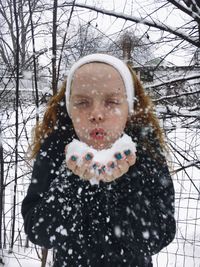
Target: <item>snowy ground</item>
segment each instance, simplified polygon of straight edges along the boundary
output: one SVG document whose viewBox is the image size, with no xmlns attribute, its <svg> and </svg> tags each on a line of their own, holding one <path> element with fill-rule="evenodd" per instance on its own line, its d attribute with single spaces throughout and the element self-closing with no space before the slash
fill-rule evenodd
<svg viewBox="0 0 200 267">
<path fill-rule="evenodd" d="M 11 239 L 10 235 L 12 224 L 12 215 L 14 179 L 14 172 L 15 168 L 14 159 L 14 149 L 15 133 L 14 129 L 15 115 L 11 110 L 0 114 L 1 125 L 3 134 L 3 143 L 6 163 L 5 170 L 5 182 L 7 185 L 5 195 L 5 211 L 4 209 L 5 218 L 4 225 L 6 229 L 6 240 L 7 248 L 0 252 L 0 256 L 2 256 L 6 267 L 34 267 L 40 267 L 41 263 L 36 252 L 34 245 L 30 244 L 30 248 L 24 248 L 25 244 L 25 235 L 23 231 L 23 224 L 20 212 L 21 206 L 21 202 L 24 197 L 30 178 L 30 174 L 26 174 L 31 170 L 30 162 L 23 158 L 27 148 L 27 141 L 26 136 L 30 136 L 30 130 L 34 123 L 34 119 L 29 119 L 30 113 L 33 118 L 35 114 L 34 108 L 31 105 L 27 104 L 20 113 L 19 136 L 20 134 L 19 145 L 19 153 L 18 176 L 17 189 L 16 222 L 15 245 L 12 253 L 8 253 L 9 244 Z M 200 212 L 199 205 L 200 197 L 198 193 L 200 186 L 200 170 L 194 167 L 188 167 L 185 172 L 181 171 L 173 177 L 176 194 L 176 209 L 177 231 L 175 240 L 165 249 L 157 255 L 153 257 L 154 267 L 200 267 Z M 170 140 L 179 151 L 185 151 L 185 160 L 177 153 L 171 158 L 175 162 L 174 169 L 180 168 L 179 160 L 183 164 L 187 165 L 196 159 L 200 159 L 200 131 L 196 128 L 189 129 L 181 128 L 181 125 L 176 122 L 175 123 L 179 127 L 174 131 L 167 133 Z M 47 266 L 52 266 L 52 254 L 50 250 Z M 41 252 L 38 247 L 38 252 L 41 257 Z"/>
</svg>

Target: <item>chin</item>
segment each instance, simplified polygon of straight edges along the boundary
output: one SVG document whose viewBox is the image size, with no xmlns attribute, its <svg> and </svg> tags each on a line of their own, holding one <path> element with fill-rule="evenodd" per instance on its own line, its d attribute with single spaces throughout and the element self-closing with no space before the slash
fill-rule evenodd
<svg viewBox="0 0 200 267">
<path fill-rule="evenodd" d="M 99 150 L 108 149 L 112 147 L 112 144 L 115 142 L 111 143 L 108 143 L 104 144 L 106 143 L 96 144 L 91 145 L 94 149 Z"/>
<path fill-rule="evenodd" d="M 80 138 L 79 139 L 81 142 L 86 143 L 86 144 L 94 149 L 99 150 L 108 149 L 112 147 L 113 143 L 118 140 L 120 136 L 119 136 L 115 138 L 113 136 L 112 140 L 108 139 L 110 140 L 100 140 L 84 139 L 84 140 Z"/>
</svg>

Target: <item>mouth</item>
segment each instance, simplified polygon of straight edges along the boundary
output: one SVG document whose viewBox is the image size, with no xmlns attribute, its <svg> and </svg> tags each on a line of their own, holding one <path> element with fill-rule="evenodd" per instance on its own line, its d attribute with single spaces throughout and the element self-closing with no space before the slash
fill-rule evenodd
<svg viewBox="0 0 200 267">
<path fill-rule="evenodd" d="M 100 128 L 97 128 L 93 129 L 90 133 L 90 135 L 93 139 L 98 140 L 103 140 L 106 134 L 104 130 L 105 129 Z"/>
</svg>

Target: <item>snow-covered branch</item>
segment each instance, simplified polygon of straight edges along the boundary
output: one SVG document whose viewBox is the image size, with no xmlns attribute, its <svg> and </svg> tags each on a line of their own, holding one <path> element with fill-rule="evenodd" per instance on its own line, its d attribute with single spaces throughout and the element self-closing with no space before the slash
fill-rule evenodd
<svg viewBox="0 0 200 267">
<path fill-rule="evenodd" d="M 192 95 L 199 93 L 200 93 L 200 90 L 196 91 L 190 92 L 188 92 L 176 94 L 164 96 L 157 99 L 154 99 L 153 102 L 156 103 L 161 101 L 166 100 L 172 99 L 185 96 Z"/>
<path fill-rule="evenodd" d="M 195 74 L 193 75 L 189 75 L 184 77 L 172 79 L 167 80 L 167 81 L 156 83 L 149 85 L 145 86 L 146 89 L 154 88 L 166 85 L 173 83 L 182 82 L 195 79 L 199 79 L 200 77 L 200 75 Z"/>
<path fill-rule="evenodd" d="M 191 118 L 195 118 L 200 119 L 200 110 L 191 110 L 188 106 L 188 108 L 186 107 L 182 108 L 175 105 L 171 106 L 172 105 L 169 105 L 165 106 L 157 106 L 156 109 L 158 113 L 163 115 L 165 114 L 169 116 L 180 117 Z"/>
<path fill-rule="evenodd" d="M 180 10 L 192 17 L 193 17 L 193 19 L 197 21 L 199 24 L 200 22 L 200 15 L 196 12 L 195 12 L 191 9 L 186 6 L 184 6 L 179 2 L 175 0 L 168 0 L 168 2 L 169 2 L 175 6 Z"/>
<path fill-rule="evenodd" d="M 146 25 L 150 27 L 153 27 L 172 34 L 179 37 L 184 40 L 192 44 L 197 47 L 200 47 L 200 45 L 199 41 L 191 38 L 190 37 L 179 30 L 176 29 L 154 20 L 152 21 L 150 21 L 144 18 L 140 18 L 132 16 L 127 15 L 123 13 L 119 13 L 114 11 L 111 11 L 104 9 L 99 8 L 94 6 L 83 4 L 76 3 L 75 6 L 81 8 L 92 10 L 99 13 L 106 15 L 112 16 L 114 17 L 123 19 L 127 21 L 131 21 L 137 23 Z M 69 6 L 72 4 L 67 4 L 65 5 Z"/>
</svg>

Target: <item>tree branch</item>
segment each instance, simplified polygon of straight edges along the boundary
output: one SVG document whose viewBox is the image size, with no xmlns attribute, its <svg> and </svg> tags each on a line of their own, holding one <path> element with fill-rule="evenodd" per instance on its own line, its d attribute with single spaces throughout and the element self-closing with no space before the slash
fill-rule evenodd
<svg viewBox="0 0 200 267">
<path fill-rule="evenodd" d="M 200 23 L 200 15 L 191 9 L 187 7 L 184 7 L 181 3 L 180 5 L 180 1 L 179 3 L 175 0 L 166 0 L 175 6 L 180 10 L 192 17 L 193 19 L 199 23 Z"/>
<path fill-rule="evenodd" d="M 185 77 L 173 79 L 171 79 L 165 82 L 157 83 L 150 85 L 144 87 L 147 89 L 159 87 L 165 85 L 167 85 L 173 83 L 182 82 L 194 79 L 200 79 L 200 75 L 194 74 L 196 75 L 193 75 Z"/>
<path fill-rule="evenodd" d="M 166 32 L 172 33 L 172 34 L 181 38 L 197 47 L 200 47 L 199 41 L 194 40 L 188 37 L 188 36 L 181 32 L 168 26 L 161 24 L 163 23 L 157 22 L 152 22 L 148 20 L 141 18 L 139 18 L 112 11 L 109 11 L 104 9 L 98 8 L 94 6 L 82 4 L 77 4 L 76 2 L 75 6 L 81 8 L 92 10 L 99 13 L 106 15 L 112 16 L 118 18 L 125 19 L 123 20 L 131 21 L 137 23 L 146 25 L 152 27 L 162 30 Z M 73 4 L 69 3 L 71 4 L 66 4 L 66 6 L 70 6 Z"/>
</svg>

